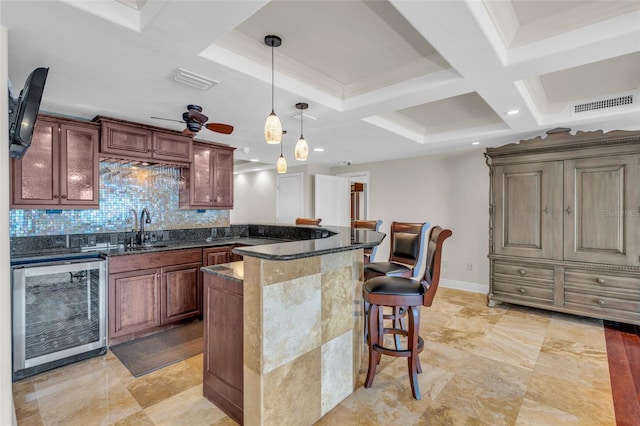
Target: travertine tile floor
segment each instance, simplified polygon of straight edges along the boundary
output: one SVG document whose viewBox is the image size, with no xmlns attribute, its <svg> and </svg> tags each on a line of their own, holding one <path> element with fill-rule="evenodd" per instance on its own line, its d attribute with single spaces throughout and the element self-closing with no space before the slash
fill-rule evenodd
<svg viewBox="0 0 640 426">
<path fill-rule="evenodd" d="M 366 354 L 356 391 L 316 424 L 321 425 L 580 425 L 615 425 L 615 420 L 602 321 L 508 305 L 486 308 L 485 295 L 441 288 L 432 308 L 422 309 L 421 334 L 425 340 L 425 351 L 420 355 L 424 373 L 418 376 L 423 398 L 419 402 L 411 397 L 406 369 L 406 359 L 383 357 L 371 389 L 362 388 L 366 370 Z M 135 379 L 110 351 L 107 355 L 71 365 L 14 383 L 14 395 L 19 425 L 231 425 L 236 424 L 201 396 L 201 355 Z"/>
</svg>

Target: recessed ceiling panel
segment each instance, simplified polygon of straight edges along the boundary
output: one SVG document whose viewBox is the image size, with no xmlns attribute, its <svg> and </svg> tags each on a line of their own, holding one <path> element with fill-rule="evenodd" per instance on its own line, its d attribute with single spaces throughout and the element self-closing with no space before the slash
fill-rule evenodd
<svg viewBox="0 0 640 426">
<path fill-rule="evenodd" d="M 434 72 L 449 67 L 446 63 L 427 41 L 416 32 L 391 4 L 385 1 L 366 2 L 360 1 L 272 1 L 237 27 L 236 31 L 262 44 L 265 34 L 276 34 L 283 38 L 282 46 L 278 47 L 277 54 L 285 56 L 343 86 L 343 95 L 353 95 L 351 88 L 356 88 L 359 93 L 422 75 L 429 71 Z M 232 37 L 220 41 L 225 47 L 234 48 Z M 292 75 L 305 82 L 305 76 Z M 291 75 L 292 70 L 284 70 Z M 282 67 L 283 61 L 278 65 Z"/>
<path fill-rule="evenodd" d="M 478 94 L 474 92 L 441 100 L 434 102 L 415 106 L 397 111 L 398 113 L 419 124 L 425 127 L 425 134 L 432 134 L 478 127 L 494 124 L 503 123 L 500 118 Z"/>
<path fill-rule="evenodd" d="M 576 100 L 583 100 L 587 98 L 623 92 L 637 89 L 640 85 L 640 52 L 626 55 L 543 75 L 539 77 L 547 99 L 550 104 L 561 102 L 568 102 Z"/>
</svg>

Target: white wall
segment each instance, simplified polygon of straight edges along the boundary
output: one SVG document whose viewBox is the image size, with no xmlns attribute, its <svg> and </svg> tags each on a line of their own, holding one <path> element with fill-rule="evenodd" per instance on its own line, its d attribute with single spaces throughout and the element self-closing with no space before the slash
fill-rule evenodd
<svg viewBox="0 0 640 426">
<path fill-rule="evenodd" d="M 276 213 L 275 178 L 276 174 L 274 170 L 244 173 L 234 175 L 234 207 L 230 213 L 230 223 L 235 224 L 258 223 L 276 223 Z"/>
<path fill-rule="evenodd" d="M 424 222 L 449 228 L 453 231 L 453 236 L 445 243 L 442 278 L 451 286 L 482 292 L 488 291 L 488 208 L 488 195 L 489 187 L 488 170 L 481 151 L 476 151 L 448 156 L 438 155 L 357 165 L 332 169 L 332 173 L 342 173 L 368 170 L 370 174 L 369 196 L 371 208 L 368 219 L 383 219 L 380 230 L 388 234 L 391 221 Z M 376 255 L 376 260 L 383 260 L 389 257 L 389 239 L 385 238 Z M 466 270 L 470 262 L 472 271 Z"/>
<path fill-rule="evenodd" d="M 17 424 L 13 403 L 11 369 L 12 345 L 11 340 L 11 295 L 10 272 L 9 235 L 9 191 L 0 191 L 0 425 Z M 0 187 L 9 188 L 8 124 L 8 89 L 7 85 L 8 75 L 7 51 L 8 47 L 8 35 L 6 27 L 0 27 L 0 148 Z"/>
<path fill-rule="evenodd" d="M 383 221 L 380 231 L 388 233 L 391 221 L 424 222 L 449 228 L 453 231 L 453 235 L 446 243 L 443 255 L 443 285 L 481 292 L 488 292 L 489 263 L 487 258 L 488 248 L 488 199 L 489 183 L 488 170 L 481 150 L 474 150 L 466 153 L 430 156 L 357 165 L 330 169 L 328 174 L 369 171 L 370 177 L 369 191 L 370 203 L 369 219 L 379 219 Z M 275 187 L 275 183 L 263 182 L 259 186 L 257 172 L 236 176 L 235 206 L 231 216 L 231 223 L 268 222 L 275 220 Z M 389 257 L 389 238 L 385 239 L 377 251 L 376 260 L 383 260 Z M 305 165 L 289 170 L 312 172 Z M 320 169 L 319 174 L 327 174 L 325 169 Z M 310 193 L 313 185 L 306 185 Z M 252 195 L 259 191 L 260 197 Z M 466 269 L 471 263 L 471 270 Z"/>
</svg>

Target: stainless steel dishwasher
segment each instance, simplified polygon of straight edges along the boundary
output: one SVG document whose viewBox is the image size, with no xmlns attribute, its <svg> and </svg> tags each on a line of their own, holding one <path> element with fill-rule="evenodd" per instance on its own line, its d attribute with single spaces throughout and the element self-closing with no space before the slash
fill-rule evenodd
<svg viewBox="0 0 640 426">
<path fill-rule="evenodd" d="M 13 380 L 17 380 L 54 368 L 96 355 L 106 353 L 106 259 L 91 255 L 86 257 L 61 259 L 43 262 L 12 262 Z"/>
</svg>

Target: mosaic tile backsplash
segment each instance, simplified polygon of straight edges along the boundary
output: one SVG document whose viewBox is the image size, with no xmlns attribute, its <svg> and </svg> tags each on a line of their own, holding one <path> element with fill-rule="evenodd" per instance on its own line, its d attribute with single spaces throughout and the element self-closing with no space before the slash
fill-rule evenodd
<svg viewBox="0 0 640 426">
<path fill-rule="evenodd" d="M 151 218 L 151 224 L 144 225 L 146 230 L 162 230 L 229 226 L 230 215 L 228 210 L 180 210 L 179 205 L 179 190 L 184 181 L 180 176 L 180 168 L 168 166 L 146 167 L 100 162 L 100 209 L 84 210 L 10 210 L 10 237 L 16 237 L 107 232 L 124 232 L 131 231 L 135 225 L 133 209 L 137 212 L 138 221 L 142 208 L 148 208 Z"/>
</svg>

